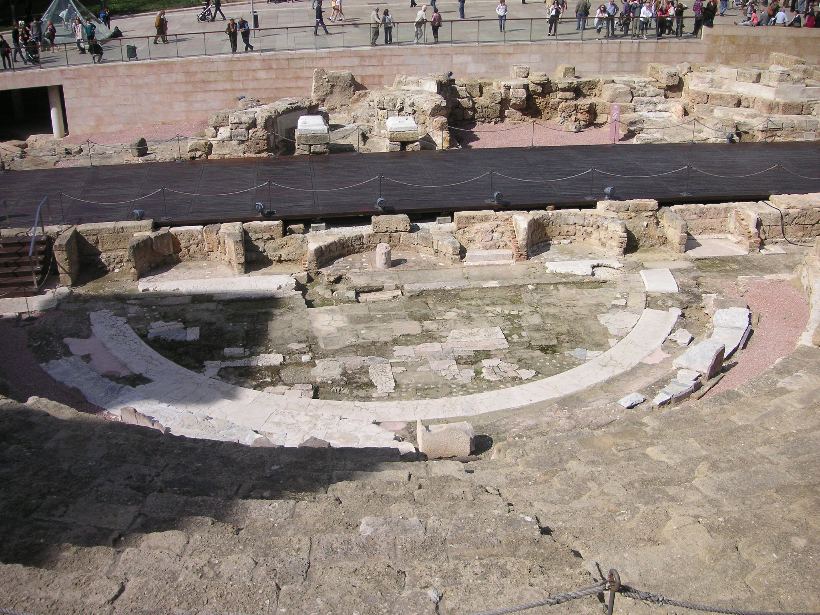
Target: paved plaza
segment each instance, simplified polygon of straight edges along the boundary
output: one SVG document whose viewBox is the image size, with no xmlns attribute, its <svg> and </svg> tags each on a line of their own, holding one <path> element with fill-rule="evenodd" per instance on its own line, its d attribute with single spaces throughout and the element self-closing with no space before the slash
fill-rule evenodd
<svg viewBox="0 0 820 615">
<path fill-rule="evenodd" d="M 370 15 L 375 4 L 352 0 L 344 3 L 345 21 L 331 22 L 329 2 L 325 6 L 324 20 L 331 34 L 326 35 L 320 28 L 318 36 L 314 36 L 314 13 L 308 1 L 274 3 L 254 2 L 252 9 L 258 13 L 260 28 L 252 33 L 253 53 L 273 52 L 301 49 L 342 49 L 348 47 L 364 47 L 370 44 Z M 458 18 L 457 2 L 452 1 L 436 3 L 444 19 L 439 35 L 439 44 L 473 44 L 507 42 L 606 41 L 605 29 L 599 34 L 590 17 L 584 32 L 579 31 L 574 16 L 568 14 L 560 21 L 556 37 L 548 37 L 546 12 L 542 3 L 512 3 L 504 32 L 500 31 L 495 13 L 496 2 L 489 0 L 472 0 L 466 4 L 464 21 Z M 154 13 L 120 17 L 115 14 L 111 24 L 120 28 L 125 38 L 112 40 L 104 44 L 104 62 L 128 61 L 127 46 L 134 46 L 138 60 L 145 60 L 231 53 L 230 43 L 224 31 L 226 23 L 220 18 L 215 22 L 199 22 L 196 18 L 199 8 L 168 10 L 168 44 L 154 44 Z M 415 45 L 414 21 L 419 8 L 386 3 L 378 6 L 382 10 L 388 7 L 396 23 L 393 32 L 393 45 Z M 47 68 L 57 66 L 91 64 L 90 54 L 79 54 L 73 41 L 69 40 L 55 51 L 42 53 L 42 67 Z M 244 17 L 250 22 L 251 4 L 247 2 L 223 4 L 223 11 L 228 18 Z M 684 24 L 687 35 L 681 38 L 663 37 L 671 44 L 692 40 L 693 19 L 690 11 Z M 424 30 L 423 44 L 436 44 L 428 24 Z M 733 9 L 715 23 L 731 23 L 737 16 Z M 614 38 L 636 38 L 631 31 L 626 36 L 619 30 Z M 33 68 L 25 65 L 15 65 L 16 69 Z M 432 13 L 432 7 L 427 9 L 428 20 Z M 377 44 L 383 45 L 383 32 Z"/>
</svg>

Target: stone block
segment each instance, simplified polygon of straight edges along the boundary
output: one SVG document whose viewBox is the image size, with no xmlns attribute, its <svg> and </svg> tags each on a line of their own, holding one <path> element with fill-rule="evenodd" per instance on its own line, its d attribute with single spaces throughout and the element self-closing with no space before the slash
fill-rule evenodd
<svg viewBox="0 0 820 615">
<path fill-rule="evenodd" d="M 386 233 L 409 232 L 411 228 L 410 220 L 407 214 L 398 214 L 394 215 L 379 215 L 371 217 L 371 224 L 373 233 Z"/>
<path fill-rule="evenodd" d="M 119 410 L 120 420 L 126 424 L 135 425 L 155 429 L 163 433 L 168 433 L 168 428 L 164 427 L 160 422 L 153 418 L 140 412 L 132 407 L 124 407 Z"/>
<path fill-rule="evenodd" d="M 164 228 L 150 234 L 152 249 L 160 256 L 172 256 L 174 252 L 173 249 L 173 236 L 168 228 Z"/>
<path fill-rule="evenodd" d="M 571 79 L 576 77 L 576 70 L 574 65 L 570 65 L 560 64 L 555 70 L 553 74 L 555 79 L 559 80 L 566 79 Z"/>
<path fill-rule="evenodd" d="M 79 245 L 80 235 L 75 227 L 72 226 L 59 234 L 53 245 L 53 250 L 55 261 L 59 275 L 60 286 L 73 286 L 76 282 L 79 276 L 81 266 Z"/>
<path fill-rule="evenodd" d="M 737 81 L 741 82 L 752 83 L 759 83 L 761 76 L 761 71 L 757 69 L 747 68 L 738 68 L 736 77 Z"/>
<path fill-rule="evenodd" d="M 674 360 L 673 366 L 677 368 L 694 370 L 702 374 L 706 379 L 710 379 L 719 373 L 721 369 L 724 357 L 725 347 L 723 343 L 712 340 L 706 340 L 691 347 L 679 357 Z"/>
<path fill-rule="evenodd" d="M 389 269 L 392 265 L 391 246 L 385 243 L 379 243 L 376 247 L 374 255 L 374 268 L 381 270 Z"/>
<path fill-rule="evenodd" d="M 405 151 L 421 151 L 421 143 L 417 141 L 415 142 L 408 142 L 403 144 L 404 146 Z"/>
<path fill-rule="evenodd" d="M 527 65 L 513 65 L 511 69 L 511 77 L 518 79 L 527 79 L 530 74 L 530 67 Z"/>
<path fill-rule="evenodd" d="M 394 116 L 386 119 L 385 122 L 388 140 L 392 142 L 398 142 L 402 143 L 416 141 L 419 139 L 419 127 L 415 120 L 412 116 Z"/>
<path fill-rule="evenodd" d="M 248 128 L 231 128 L 231 140 L 242 142 L 247 141 L 249 136 Z"/>
<path fill-rule="evenodd" d="M 676 342 L 680 346 L 688 346 L 692 342 L 693 338 L 692 334 L 688 330 L 684 329 L 679 329 L 669 336 L 669 339 Z"/>
<path fill-rule="evenodd" d="M 457 230 L 461 230 L 473 225 L 483 223 L 494 221 L 497 215 L 493 210 L 477 210 L 473 211 L 459 211 L 454 213 L 453 217 L 453 221 Z"/>
<path fill-rule="evenodd" d="M 305 146 L 326 144 L 329 143 L 329 135 L 327 131 L 323 132 L 304 131 L 297 129 L 295 133 L 295 138 L 297 146 Z"/>
<path fill-rule="evenodd" d="M 310 154 L 315 155 L 323 155 L 329 153 L 329 144 L 314 144 L 310 146 Z"/>
<path fill-rule="evenodd" d="M 280 219 L 275 221 L 257 221 L 247 222 L 243 224 L 243 229 L 250 240 L 255 241 L 259 240 L 266 241 L 280 239 L 284 236 L 284 225 Z"/>
<path fill-rule="evenodd" d="M 426 455 L 429 459 L 438 459 L 452 457 L 463 457 L 471 455 L 475 434 L 473 428 L 469 423 L 465 422 L 425 426 L 418 420 L 417 425 L 417 440 L 419 451 Z"/>
<path fill-rule="evenodd" d="M 662 64 L 654 63 L 649 63 L 647 66 L 647 74 L 661 84 L 664 88 L 677 86 L 680 82 L 680 75 L 676 67 L 667 66 Z"/>
<path fill-rule="evenodd" d="M 604 101 L 612 103 L 630 103 L 633 97 L 631 89 L 624 84 L 610 83 L 602 85 L 600 98 Z"/>
</svg>

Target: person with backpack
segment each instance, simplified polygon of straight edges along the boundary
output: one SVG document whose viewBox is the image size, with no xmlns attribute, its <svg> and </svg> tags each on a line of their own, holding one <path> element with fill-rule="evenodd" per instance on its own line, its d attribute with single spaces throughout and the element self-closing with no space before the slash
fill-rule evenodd
<svg viewBox="0 0 820 615">
<path fill-rule="evenodd" d="M 92 63 L 98 64 L 102 62 L 103 54 L 103 49 L 99 42 L 95 39 L 92 39 L 89 43 L 88 51 L 91 55 L 92 59 Z"/>
<path fill-rule="evenodd" d="M 591 6 L 589 0 L 579 0 L 576 6 L 575 11 L 577 23 L 576 30 L 582 31 L 586 29 L 586 22 L 590 12 Z"/>
<path fill-rule="evenodd" d="M 87 41 L 90 43 L 96 39 L 96 25 L 90 21 L 86 23 L 84 28 Z"/>
<path fill-rule="evenodd" d="M 431 25 L 431 29 L 434 37 L 434 44 L 439 42 L 438 36 L 439 30 L 441 26 L 443 21 L 442 16 L 437 7 L 434 7 L 432 16 L 430 21 Z"/>
</svg>

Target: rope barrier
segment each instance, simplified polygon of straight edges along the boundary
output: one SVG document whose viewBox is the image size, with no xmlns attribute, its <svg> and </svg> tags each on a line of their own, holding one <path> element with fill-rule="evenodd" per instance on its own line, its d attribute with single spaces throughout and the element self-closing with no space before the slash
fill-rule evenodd
<svg viewBox="0 0 820 615">
<path fill-rule="evenodd" d="M 746 610 L 728 607 L 722 607 L 691 602 L 669 598 L 665 596 L 635 589 L 625 585 L 620 588 L 619 593 L 634 600 L 646 602 L 660 606 L 672 606 L 692 610 L 729 615 L 819 615 L 816 613 L 804 613 L 773 611 L 766 611 Z"/>
<path fill-rule="evenodd" d="M 730 607 L 723 607 L 674 599 L 662 595 L 640 590 L 621 583 L 620 578 L 616 570 L 610 570 L 609 578 L 594 585 L 567 592 L 537 601 L 509 607 L 504 607 L 473 614 L 477 615 L 506 615 L 545 606 L 551 606 L 590 596 L 598 595 L 608 591 L 609 595 L 608 613 L 613 614 L 614 596 L 619 594 L 627 598 L 660 606 L 669 606 L 698 611 L 728 615 L 820 615 L 820 613 L 746 610 Z"/>
<path fill-rule="evenodd" d="M 569 592 L 564 593 L 545 599 L 512 607 L 502 608 L 482 612 L 474 615 L 505 615 L 544 606 L 551 606 L 560 604 L 589 596 L 596 595 L 604 591 L 607 587 L 607 582 L 601 582 L 595 585 Z"/>
<path fill-rule="evenodd" d="M 450 187 L 464 184 L 479 180 L 489 175 L 490 171 L 467 180 L 443 185 L 422 185 L 414 184 L 390 178 L 383 177 L 382 180 L 406 186 L 418 188 L 432 189 Z"/>
<path fill-rule="evenodd" d="M 79 198 L 63 192 L 59 192 L 60 197 L 65 197 L 74 201 L 97 205 L 110 206 L 131 204 L 137 201 L 145 199 L 161 192 L 164 188 L 160 188 L 150 193 L 137 197 L 123 201 L 113 202 L 97 202 Z"/>
<path fill-rule="evenodd" d="M 764 170 L 742 175 L 720 175 L 711 173 L 703 170 L 696 167 L 689 167 L 693 170 L 711 177 L 729 179 L 735 179 L 746 178 L 765 173 L 777 168 L 780 164 L 776 164 Z"/>
<path fill-rule="evenodd" d="M 358 183 L 348 186 L 324 189 L 307 189 L 288 186 L 271 181 L 267 182 L 271 185 L 286 189 L 304 192 L 334 192 L 358 187 L 379 179 L 380 177 L 376 176 Z"/>
<path fill-rule="evenodd" d="M 199 193 L 191 193 L 163 187 L 159 190 L 164 190 L 171 193 L 194 197 L 198 196 L 201 197 L 213 197 L 232 196 L 257 190 L 267 186 L 269 182 L 264 182 L 264 183 L 248 188 L 226 193 L 207 194 Z"/>
<path fill-rule="evenodd" d="M 509 176 L 498 172 L 494 172 L 494 175 L 511 180 L 516 181 L 532 183 L 548 183 L 572 179 L 597 171 L 593 168 L 590 168 L 574 175 L 558 178 L 539 180 L 534 180 Z"/>
<path fill-rule="evenodd" d="M 801 175 L 792 171 L 787 167 L 782 165 L 779 165 L 783 170 L 790 174 L 799 178 L 800 178 L 808 180 L 820 180 L 820 177 L 810 177 Z"/>
<path fill-rule="evenodd" d="M 685 166 L 670 171 L 647 175 L 622 175 L 601 170 L 595 169 L 595 171 L 603 175 L 627 179 L 640 178 L 651 178 L 664 176 L 680 172 L 688 168 Z"/>
</svg>

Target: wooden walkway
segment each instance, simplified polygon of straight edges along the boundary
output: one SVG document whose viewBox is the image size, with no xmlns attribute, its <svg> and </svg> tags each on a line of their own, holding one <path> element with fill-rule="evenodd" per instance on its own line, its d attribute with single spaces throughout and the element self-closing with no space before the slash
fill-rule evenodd
<svg viewBox="0 0 820 615">
<path fill-rule="evenodd" d="M 604 187 L 613 187 L 613 198 L 654 198 L 664 203 L 758 200 L 773 194 L 820 191 L 820 166 L 820 147 L 816 142 L 796 143 L 612 145 L 457 150 L 382 154 L 336 154 L 325 156 L 140 164 L 6 172 L 0 178 L 0 225 L 16 227 L 32 224 L 37 202 L 46 194 L 50 197 L 47 223 L 81 223 L 130 219 L 134 208 L 165 224 L 197 224 L 258 219 L 255 202 L 276 210 L 276 218 L 305 221 L 377 214 L 376 201 L 381 194 L 389 211 L 430 216 L 457 210 L 491 208 L 487 201 L 495 191 L 502 193 L 505 207 L 517 209 L 538 208 L 548 205 L 583 208 L 603 198 Z"/>
</svg>

